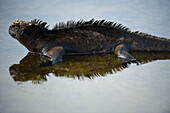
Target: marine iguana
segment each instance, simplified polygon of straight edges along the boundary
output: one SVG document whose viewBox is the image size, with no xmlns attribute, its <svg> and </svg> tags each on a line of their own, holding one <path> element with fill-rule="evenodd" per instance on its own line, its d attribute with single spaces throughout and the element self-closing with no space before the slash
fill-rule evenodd
<svg viewBox="0 0 170 113">
<path fill-rule="evenodd" d="M 37 52 L 47 56 L 51 59 L 54 63 L 59 61 L 62 59 L 63 55 L 80 54 L 104 53 L 113 53 L 120 58 L 125 60 L 128 62 L 137 60 L 128 52 L 133 51 L 166 51 L 170 52 L 170 39 L 163 38 L 154 36 L 144 33 L 137 31 L 133 32 L 128 28 L 118 23 L 102 20 L 96 20 L 92 19 L 88 21 L 80 20 L 76 22 L 71 20 L 66 23 L 60 22 L 55 25 L 53 29 L 48 29 L 47 22 L 40 20 L 35 19 L 31 21 L 24 21 L 18 19 L 11 24 L 8 31 L 11 36 L 16 39 L 30 51 L 33 52 Z"/>
</svg>

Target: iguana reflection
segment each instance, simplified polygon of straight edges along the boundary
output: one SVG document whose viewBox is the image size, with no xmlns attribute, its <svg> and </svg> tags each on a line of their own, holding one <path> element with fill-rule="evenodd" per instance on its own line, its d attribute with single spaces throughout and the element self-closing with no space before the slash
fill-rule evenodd
<svg viewBox="0 0 170 113">
<path fill-rule="evenodd" d="M 107 73 L 116 73 L 128 67 L 130 63 L 134 63 L 138 65 L 150 62 L 154 60 L 161 60 L 170 59 L 170 53 L 166 52 L 158 52 L 154 53 L 146 52 L 133 52 L 135 53 L 131 53 L 139 60 L 137 62 L 125 63 L 119 63 L 124 61 L 117 60 L 117 57 L 113 57 L 113 54 L 99 54 L 72 56 L 66 56 L 63 58 L 63 62 L 61 62 L 55 65 L 55 66 L 50 63 L 48 57 L 42 56 L 38 54 L 29 53 L 21 60 L 19 64 L 13 64 L 9 69 L 11 75 L 16 82 L 18 81 L 23 82 L 31 80 L 34 83 L 40 83 L 44 81 L 47 81 L 47 75 L 48 77 L 51 73 L 52 74 L 58 77 L 67 77 L 82 80 L 80 79 L 88 78 L 90 79 L 101 76 L 106 76 Z"/>
</svg>

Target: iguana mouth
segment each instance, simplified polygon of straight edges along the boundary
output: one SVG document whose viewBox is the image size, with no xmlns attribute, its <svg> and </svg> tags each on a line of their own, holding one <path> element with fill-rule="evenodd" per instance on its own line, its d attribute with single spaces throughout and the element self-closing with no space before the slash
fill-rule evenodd
<svg viewBox="0 0 170 113">
<path fill-rule="evenodd" d="M 9 30 L 9 34 L 12 36 L 16 36 L 16 33 L 10 29 Z"/>
</svg>

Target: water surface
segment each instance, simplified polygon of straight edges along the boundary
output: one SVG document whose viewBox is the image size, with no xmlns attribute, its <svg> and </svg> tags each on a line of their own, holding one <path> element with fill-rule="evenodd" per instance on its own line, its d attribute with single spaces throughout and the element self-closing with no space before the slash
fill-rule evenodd
<svg viewBox="0 0 170 113">
<path fill-rule="evenodd" d="M 170 2 L 167 0 L 149 0 L 151 1 L 143 0 L 130 1 L 128 0 L 116 0 L 112 1 L 108 0 L 104 1 L 100 0 L 81 0 L 83 1 L 75 0 L 51 0 L 51 2 L 39 0 L 24 0 L 20 1 L 6 0 L 0 0 L 0 7 L 1 12 L 0 17 L 0 86 L 0 112 L 4 113 L 43 112 L 92 112 L 118 112 L 122 113 L 127 112 L 132 113 L 141 112 L 166 113 L 170 112 L 170 62 L 168 53 L 132 53 L 138 59 L 139 63 L 132 63 L 127 65 L 123 65 L 117 61 L 116 57 L 112 54 L 77 56 L 70 56 L 64 57 L 63 62 L 55 66 L 45 66 L 44 62 L 39 62 L 40 57 L 37 55 L 27 54 L 28 52 L 24 47 L 15 40 L 10 37 L 7 30 L 10 24 L 15 20 L 19 18 L 25 20 L 29 20 L 37 18 L 47 21 L 51 28 L 56 22 L 70 20 L 70 19 L 77 20 L 81 18 L 88 20 L 92 18 L 101 19 L 105 19 L 111 21 L 115 21 L 127 26 L 132 30 L 137 30 L 158 36 L 170 38 L 170 15 Z"/>
</svg>

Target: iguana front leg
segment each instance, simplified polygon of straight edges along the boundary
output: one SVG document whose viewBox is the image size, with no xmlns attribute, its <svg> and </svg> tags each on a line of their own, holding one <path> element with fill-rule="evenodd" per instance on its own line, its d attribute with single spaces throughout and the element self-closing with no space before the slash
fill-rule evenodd
<svg viewBox="0 0 170 113">
<path fill-rule="evenodd" d="M 129 62 L 136 61 L 136 59 L 129 53 L 129 49 L 125 44 L 121 44 L 117 46 L 114 51 L 114 54 L 118 57 L 119 61 L 124 63 Z"/>
<path fill-rule="evenodd" d="M 64 48 L 59 46 L 55 47 L 54 47 L 48 50 L 47 52 L 43 53 L 45 55 L 51 58 L 52 63 L 55 64 L 57 62 L 61 61 L 63 56 L 65 52 L 64 53 Z"/>
</svg>

